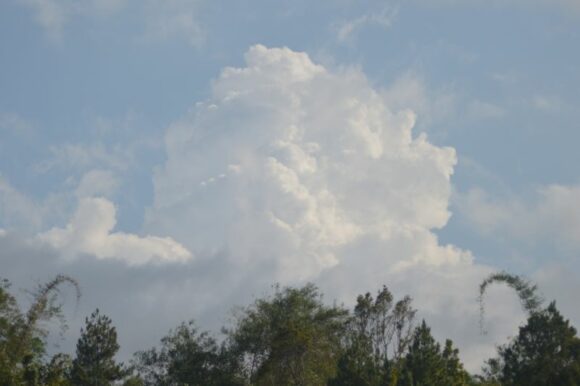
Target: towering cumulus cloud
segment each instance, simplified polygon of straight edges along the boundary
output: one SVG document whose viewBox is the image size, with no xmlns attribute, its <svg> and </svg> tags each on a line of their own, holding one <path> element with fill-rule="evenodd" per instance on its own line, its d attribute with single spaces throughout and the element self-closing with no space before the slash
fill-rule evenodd
<svg viewBox="0 0 580 386">
<path fill-rule="evenodd" d="M 426 136 L 412 134 L 415 118 L 413 111 L 391 111 L 361 72 L 356 70 L 329 70 L 312 62 L 308 55 L 283 48 L 270 49 L 256 44 L 245 54 L 246 66 L 242 68 L 226 68 L 214 84 L 211 98 L 195 106 L 188 116 L 171 126 L 166 136 L 167 160 L 154 177 L 155 201 L 147 216 L 147 226 L 156 231 L 172 235 L 197 255 L 226 254 L 234 265 L 259 268 L 270 280 L 294 281 L 319 277 L 322 272 L 339 269 L 353 259 L 373 259 L 383 271 L 399 271 L 418 265 L 437 266 L 470 262 L 470 254 L 449 246 L 440 246 L 432 230 L 443 227 L 449 219 L 450 178 L 456 161 L 455 149 L 437 147 L 428 142 Z"/>
</svg>

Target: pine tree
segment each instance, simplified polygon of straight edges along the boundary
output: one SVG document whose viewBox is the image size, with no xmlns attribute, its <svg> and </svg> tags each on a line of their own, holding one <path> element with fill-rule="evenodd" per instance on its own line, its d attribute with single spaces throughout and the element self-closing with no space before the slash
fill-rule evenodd
<svg viewBox="0 0 580 386">
<path fill-rule="evenodd" d="M 415 330 L 408 354 L 405 358 L 401 379 L 399 384 L 403 386 L 435 385 L 440 385 L 444 377 L 444 370 L 442 358 L 440 352 L 440 346 L 434 339 L 431 334 L 430 329 L 423 320 L 422 324 Z"/>
<path fill-rule="evenodd" d="M 452 386 L 460 386 L 469 384 L 471 381 L 471 377 L 467 371 L 464 368 L 459 358 L 459 350 L 453 347 L 453 342 L 449 339 L 447 339 L 442 354 L 443 363 L 445 368 L 445 385 Z"/>
<path fill-rule="evenodd" d="M 113 384 L 113 382 L 123 378 L 124 374 L 122 366 L 115 362 L 114 357 L 119 349 L 116 330 L 109 317 L 100 314 L 98 309 L 87 318 L 85 329 L 81 329 L 81 336 L 77 342 L 76 353 L 76 357 L 73 361 L 72 372 L 72 384 L 80 386 L 105 386 Z"/>
<path fill-rule="evenodd" d="M 458 356 L 458 350 L 454 348 L 451 340 L 447 339 L 443 350 L 441 350 L 440 344 L 432 337 L 430 329 L 424 320 L 422 324 L 415 330 L 409 351 L 404 359 L 403 369 L 401 373 L 401 377 L 398 384 L 400 386 L 460 386 L 469 384 L 469 376 L 463 368 Z"/>
</svg>

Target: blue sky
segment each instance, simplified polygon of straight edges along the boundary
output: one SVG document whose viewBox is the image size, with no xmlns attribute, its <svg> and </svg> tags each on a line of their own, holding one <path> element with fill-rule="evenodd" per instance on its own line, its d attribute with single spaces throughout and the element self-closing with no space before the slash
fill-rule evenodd
<svg viewBox="0 0 580 386">
<path fill-rule="evenodd" d="M 573 294 L 578 290 L 580 235 L 580 183 L 578 175 L 580 132 L 580 51 L 576 48 L 580 33 L 580 3 L 575 0 L 549 1 L 320 1 L 313 4 L 304 1 L 108 0 L 10 0 L 0 3 L 0 259 L 3 275 L 23 288 L 60 271 L 78 277 L 84 289 L 81 313 L 100 306 L 118 322 L 126 357 L 133 351 L 151 346 L 168 329 L 190 317 L 217 331 L 232 303 L 245 304 L 275 281 L 291 285 L 310 280 L 320 285 L 329 297 L 352 302 L 358 292 L 378 289 L 384 282 L 400 295 L 410 292 L 439 337 L 449 336 L 458 343 L 471 370 L 523 320 L 514 299 L 498 304 L 490 316 L 490 336 L 476 336 L 476 282 L 490 272 L 504 269 L 533 278 L 577 326 L 580 319 Z M 72 331 L 82 322 L 82 315 L 70 315 Z M 151 320 L 135 330 L 133 315 Z M 63 345 L 74 345 L 74 330 Z M 158 317 L 160 306 L 171 316 Z"/>
</svg>

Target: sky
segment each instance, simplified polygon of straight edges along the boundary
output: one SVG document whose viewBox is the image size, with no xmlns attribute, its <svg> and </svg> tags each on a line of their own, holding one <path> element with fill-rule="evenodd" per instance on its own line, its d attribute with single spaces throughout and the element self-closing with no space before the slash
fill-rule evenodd
<svg viewBox="0 0 580 386">
<path fill-rule="evenodd" d="M 469 370 L 474 371 L 526 320 L 514 294 L 505 288 L 493 287 L 487 296 L 486 335 L 479 329 L 478 283 L 490 273 L 504 270 L 536 281 L 545 300 L 555 299 L 564 316 L 579 327 L 580 221 L 580 92 L 580 1 L 576 0 L 407 0 L 235 1 L 211 0 L 8 0 L 0 2 L 0 273 L 12 282 L 24 306 L 29 299 L 24 291 L 63 273 L 78 279 L 83 295 L 76 305 L 73 291 L 62 293 L 69 331 L 50 343 L 72 353 L 84 317 L 97 307 L 117 325 L 123 361 L 136 351 L 149 348 L 180 322 L 194 318 L 201 327 L 217 332 L 232 319 L 231 308 L 270 293 L 272 284 L 299 285 L 312 281 L 324 292 L 326 301 L 352 305 L 358 294 L 388 286 L 397 298 L 409 294 L 438 339 L 452 338 Z"/>
</svg>

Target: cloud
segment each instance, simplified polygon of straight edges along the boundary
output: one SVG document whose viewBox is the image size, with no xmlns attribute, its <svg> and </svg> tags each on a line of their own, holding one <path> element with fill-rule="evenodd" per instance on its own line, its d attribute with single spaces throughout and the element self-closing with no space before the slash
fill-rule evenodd
<svg viewBox="0 0 580 386">
<path fill-rule="evenodd" d="M 196 111 L 170 128 L 166 138 L 167 163 L 155 174 L 155 202 L 147 216 L 149 226 L 187 241 L 188 247 L 198 251 L 230 250 L 241 261 L 266 259 L 278 266 L 278 277 L 312 278 L 325 269 L 340 264 L 342 250 L 366 237 L 372 237 L 413 250 L 416 239 L 429 241 L 430 229 L 444 227 L 449 217 L 447 206 L 450 189 L 449 180 L 456 160 L 454 149 L 432 146 L 423 134 L 413 138 L 412 131 L 416 116 L 410 111 L 392 112 L 379 94 L 370 87 L 363 74 L 355 70 L 334 72 L 312 62 L 307 55 L 284 48 L 269 49 L 257 44 L 246 53 L 247 68 L 226 68 L 214 84 L 212 99 L 198 105 Z M 402 255 L 407 263 L 445 264 L 469 259 L 469 254 L 435 247 L 438 253 L 421 255 L 420 246 L 414 256 Z"/>
<path fill-rule="evenodd" d="M 546 112 L 551 112 L 556 113 L 562 110 L 565 106 L 565 102 L 560 98 L 556 96 L 551 96 L 536 94 L 531 99 L 530 103 L 535 109 L 540 110 Z"/>
<path fill-rule="evenodd" d="M 118 171 L 125 171 L 134 162 L 133 150 L 129 144 L 117 144 L 112 146 L 108 146 L 101 142 L 93 142 L 91 143 L 67 143 L 50 146 L 49 150 L 52 156 L 35 165 L 36 171 L 43 173 L 56 169 L 83 171 L 96 167 L 101 167 Z"/>
<path fill-rule="evenodd" d="M 112 14 L 122 9 L 129 0 L 90 0 L 81 2 L 73 0 L 16 0 L 24 6 L 30 9 L 33 13 L 38 24 L 46 31 L 50 38 L 58 40 L 62 38 L 64 28 L 71 18 L 82 16 L 91 15 L 96 16 Z"/>
<path fill-rule="evenodd" d="M 57 171 L 71 173 L 84 173 L 94 169 L 102 169 L 111 170 L 118 173 L 125 173 L 138 167 L 142 167 L 147 158 L 160 153 L 160 147 L 158 135 L 150 134 L 136 129 L 134 123 L 111 123 L 99 117 L 91 133 L 97 139 L 88 138 L 81 142 L 67 142 L 50 145 L 48 149 L 49 155 L 33 166 L 35 173 L 47 173 Z"/>
<path fill-rule="evenodd" d="M 37 23 L 46 30 L 50 37 L 54 39 L 59 39 L 61 36 L 63 28 L 73 9 L 73 3 L 68 1 L 50 0 L 18 0 L 24 5 L 31 9 L 34 13 Z"/>
<path fill-rule="evenodd" d="M 475 119 L 494 119 L 503 117 L 505 114 L 505 110 L 502 108 L 492 103 L 478 100 L 476 99 L 469 104 L 467 108 L 467 113 L 470 118 Z"/>
<path fill-rule="evenodd" d="M 185 38 L 192 46 L 199 46 L 203 41 L 203 31 L 197 17 L 197 13 L 199 0 L 92 0 L 85 1 L 64 0 L 16 0 L 29 9 L 34 13 L 36 22 L 45 30 L 51 39 L 58 41 L 62 38 L 66 26 L 71 20 L 81 18 L 97 18 L 104 19 L 124 11 L 139 15 L 144 30 L 138 32 L 147 39 L 154 39 Z"/>
<path fill-rule="evenodd" d="M 35 202 L 12 186 L 0 173 L 0 226 L 11 229 L 34 229 L 40 227 L 42 223 L 43 212 L 40 205 Z"/>
<path fill-rule="evenodd" d="M 337 29 L 337 38 L 339 42 L 345 42 L 350 40 L 358 31 L 366 26 L 375 25 L 384 28 L 390 28 L 397 13 L 398 9 L 391 6 L 392 5 L 382 6 L 380 10 L 372 12 L 366 13 L 354 19 L 341 23 Z"/>
<path fill-rule="evenodd" d="M 67 192 L 51 192 L 41 199 L 27 193 L 11 184 L 11 182 L 0 174 L 0 227 L 5 227 L 7 230 L 17 232 L 23 235 L 31 236 L 45 229 L 47 225 L 51 225 L 60 220 L 69 213 L 71 199 L 75 199 Z"/>
<path fill-rule="evenodd" d="M 197 17 L 200 0 L 145 0 L 144 11 L 146 28 L 145 37 L 154 40 L 164 40 L 174 38 L 184 38 L 191 46 L 200 46 L 204 40 L 204 32 Z"/>
<path fill-rule="evenodd" d="M 548 185 L 538 189 L 532 200 L 525 200 L 519 197 L 504 199 L 498 199 L 491 196 L 481 189 L 474 189 L 463 195 L 458 196 L 458 208 L 468 221 L 477 229 L 487 234 L 502 234 L 532 243 L 545 242 L 553 243 L 558 249 L 576 249 L 580 247 L 580 208 L 578 204 L 580 200 L 580 186 Z"/>
<path fill-rule="evenodd" d="M 515 4 L 520 4 L 524 5 L 533 4 L 537 4 L 545 6 L 556 7 L 561 7 L 568 10 L 576 11 L 580 11 L 580 0 L 536 0 L 531 2 L 522 0 L 513 0 Z"/>
<path fill-rule="evenodd" d="M 490 0 L 485 1 L 481 0 L 415 0 L 416 3 L 422 4 L 426 4 L 430 6 L 434 5 L 457 6 L 464 6 L 481 5 L 498 7 L 515 6 L 528 7 L 532 6 L 553 7 L 563 9 L 565 10 L 580 11 L 580 0 Z"/>
<path fill-rule="evenodd" d="M 110 197 L 117 189 L 119 185 L 119 180 L 111 171 L 94 169 L 84 174 L 81 179 L 75 193 L 79 198 L 97 196 L 101 196 Z"/>
<path fill-rule="evenodd" d="M 407 71 L 400 75 L 385 89 L 381 93 L 387 105 L 394 110 L 408 108 L 413 110 L 419 117 L 417 127 L 428 132 L 433 135 L 447 134 L 440 129 L 433 129 L 438 126 L 449 126 L 449 123 L 461 119 L 468 121 L 476 120 L 495 119 L 505 116 L 506 112 L 503 108 L 491 102 L 468 98 L 456 89 L 453 85 L 449 84 L 442 87 L 434 87 L 428 84 L 422 75 L 414 71 Z"/>
<path fill-rule="evenodd" d="M 189 260 L 192 256 L 188 250 L 172 239 L 153 236 L 139 237 L 135 235 L 119 232 L 112 232 L 116 223 L 116 209 L 110 201 L 102 198 L 82 198 L 74 215 L 65 228 L 53 228 L 38 235 L 38 239 L 54 248 L 69 259 L 77 258 L 79 254 L 93 255 L 100 259 L 120 259 L 131 265 L 139 265 L 148 263 L 181 262 Z"/>
<path fill-rule="evenodd" d="M 14 113 L 0 112 L 0 131 L 19 134 L 28 134 L 33 130 L 33 125 L 28 121 L 19 115 Z"/>
<path fill-rule="evenodd" d="M 457 115 L 458 104 L 457 97 L 451 88 L 443 88 L 434 90 L 429 88 L 422 76 L 411 71 L 407 71 L 395 79 L 387 89 L 380 91 L 386 103 L 391 109 L 395 110 L 407 108 L 412 110 L 419 116 L 420 120 L 419 124 L 421 129 L 426 130 L 432 129 L 430 126 L 436 123 L 450 120 L 452 116 Z"/>
</svg>

